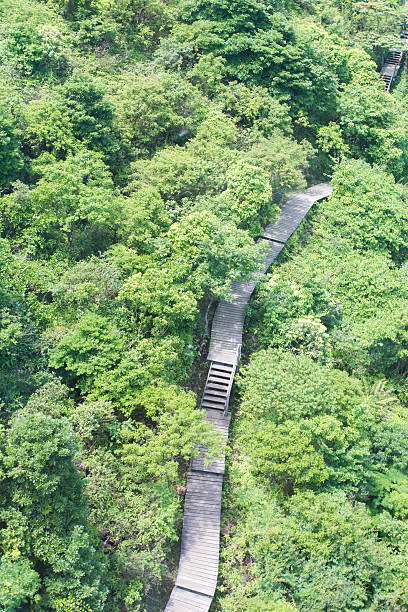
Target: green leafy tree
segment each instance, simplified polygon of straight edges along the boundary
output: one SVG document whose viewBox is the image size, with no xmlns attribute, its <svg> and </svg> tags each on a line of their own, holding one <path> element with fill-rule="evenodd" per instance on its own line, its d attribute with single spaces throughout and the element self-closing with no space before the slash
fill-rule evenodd
<svg viewBox="0 0 408 612">
<path fill-rule="evenodd" d="M 228 211 L 232 218 L 236 218 L 238 226 L 248 230 L 252 236 L 259 236 L 262 230 L 262 226 L 268 221 L 272 221 L 277 218 L 279 211 L 278 207 L 272 204 L 272 191 L 268 175 L 265 171 L 243 162 L 237 164 L 227 172 L 227 190 L 221 194 L 218 200 L 218 204 L 221 210 Z"/>
<path fill-rule="evenodd" d="M 180 9 L 181 18 L 191 27 L 180 27 L 174 31 L 175 38 L 181 45 L 191 42 L 197 57 L 205 53 L 217 54 L 226 59 L 227 73 L 230 80 L 242 82 L 249 86 L 267 84 L 269 90 L 281 101 L 289 102 L 292 109 L 292 114 L 296 114 L 303 109 L 318 117 L 333 111 L 335 103 L 335 91 L 334 84 L 337 80 L 337 76 L 327 61 L 323 48 L 319 49 L 298 37 L 292 23 L 269 4 L 261 2 L 239 2 L 230 4 L 220 3 L 185 2 Z M 323 70 L 316 69 L 316 65 L 324 67 Z"/>
<path fill-rule="evenodd" d="M 170 220 L 163 201 L 159 193 L 154 189 L 145 187 L 122 201 L 122 208 L 121 212 L 122 218 L 119 230 L 119 237 L 128 245 L 136 249 L 140 252 L 148 252 L 154 250 L 154 239 L 163 233 L 170 226 Z"/>
<path fill-rule="evenodd" d="M 228 561 L 229 566 L 248 558 L 252 560 L 244 592 L 262 592 L 261 599 L 267 605 L 268 600 L 289 602 L 300 610 L 363 610 L 369 606 L 374 610 L 392 610 L 397 605 L 404 607 L 406 598 L 405 590 L 396 588 L 392 577 L 393 571 L 400 581 L 405 581 L 406 570 L 403 566 L 405 557 L 404 544 L 399 548 L 388 547 L 378 540 L 375 522 L 362 504 L 352 504 L 343 492 L 314 494 L 310 492 L 294 496 L 280 508 L 275 501 L 265 500 L 251 508 L 246 523 L 239 529 L 240 535 L 247 534 L 231 552 Z M 238 586 L 238 591 L 229 597 L 229 611 L 243 594 L 243 589 Z M 402 526 L 397 535 L 406 542 L 406 538 Z M 279 609 L 273 602 L 271 610 Z"/>
<path fill-rule="evenodd" d="M 404 260 L 407 246 L 406 230 L 408 223 L 404 192 L 396 185 L 393 176 L 379 169 L 373 170 L 366 162 L 353 160 L 344 162 L 340 167 L 333 178 L 334 194 L 326 208 L 326 218 L 323 222 L 323 228 L 334 228 L 353 243 L 354 247 L 361 250 L 367 248 L 374 251 L 388 253 L 396 262 Z"/>
<path fill-rule="evenodd" d="M 55 608 L 57 598 L 71 597 L 92 607 L 103 608 L 107 593 L 103 583 L 104 570 L 93 544 L 93 539 L 86 526 L 86 502 L 83 491 L 83 482 L 73 464 L 77 450 L 72 429 L 65 419 L 54 419 L 39 412 L 22 413 L 16 415 L 10 423 L 3 452 L 4 469 L 0 485 L 3 493 L 0 517 L 2 560 L 0 578 L 6 588 L 2 589 L 0 597 L 4 606 L 9 605 L 16 609 L 26 601 L 38 604 L 39 609 Z"/>
<path fill-rule="evenodd" d="M 29 560 L 24 558 L 13 560 L 4 556 L 0 563 L 0 587 L 1 591 L 0 602 L 4 608 L 13 612 L 21 608 L 22 605 L 38 600 L 36 594 L 40 588 L 41 582 L 39 574 L 32 568 Z"/>
<path fill-rule="evenodd" d="M 50 350 L 50 366 L 57 369 L 62 369 L 74 376 L 74 380 L 84 394 L 91 389 L 95 378 L 118 363 L 122 351 L 124 347 L 124 341 L 116 327 L 106 318 L 95 313 L 87 313 L 79 321 L 77 325 L 62 338 L 55 348 Z"/>
<path fill-rule="evenodd" d="M 353 82 L 345 87 L 339 99 L 339 124 L 342 129 L 344 141 L 354 157 L 364 157 L 368 162 L 386 166 L 398 178 L 404 175 L 407 165 L 407 150 L 406 146 L 408 127 L 408 118 L 405 110 L 398 100 L 386 93 L 377 82 L 372 85 L 357 82 Z"/>
<path fill-rule="evenodd" d="M 51 153 L 55 156 L 56 160 L 64 159 L 70 153 L 74 153 L 81 148 L 81 143 L 75 136 L 70 122 L 64 112 L 63 105 L 54 100 L 41 98 L 32 100 L 24 107 L 23 120 L 23 144 L 24 150 L 29 157 L 34 159 L 39 157 L 42 153 Z"/>
<path fill-rule="evenodd" d="M 52 287 L 52 293 L 55 306 L 64 312 L 67 320 L 75 319 L 78 312 L 84 312 L 89 309 L 96 307 L 99 312 L 112 310 L 114 298 L 118 295 L 121 286 L 120 271 L 115 265 L 106 258 L 92 257 L 86 260 L 81 261 L 69 268 Z"/>
<path fill-rule="evenodd" d="M 154 413 L 162 402 L 172 385 L 184 382 L 186 372 L 191 366 L 194 354 L 187 343 L 192 338 L 185 329 L 186 340 L 173 335 L 165 338 L 156 337 L 139 339 L 133 348 L 123 355 L 116 367 L 103 370 L 95 380 L 91 398 L 108 400 L 126 416 L 138 416 Z"/>
<path fill-rule="evenodd" d="M 12 182 L 16 179 L 18 171 L 22 168 L 23 163 L 20 151 L 21 138 L 21 134 L 14 114 L 11 110 L 12 102 L 3 99 L 0 104 L 0 186 L 1 190 L 7 189 Z"/>
<path fill-rule="evenodd" d="M 8 28 L 5 50 L 20 71 L 24 74 L 36 77 L 47 75 L 52 75 L 60 78 L 69 70 L 69 63 L 61 34 L 55 26 L 50 25 L 36 26 L 31 23 L 21 23 L 15 24 Z"/>
<path fill-rule="evenodd" d="M 281 103 L 269 93 L 265 87 L 257 86 L 248 87 L 241 83 L 236 83 L 232 82 L 221 89 L 217 99 L 223 106 L 223 110 L 237 119 L 239 127 L 247 128 L 252 127 L 260 131 L 263 136 L 270 137 L 276 130 L 280 130 L 287 135 L 291 135 L 292 131 L 291 119 L 289 114 L 290 108 L 286 105 Z"/>
<path fill-rule="evenodd" d="M 106 98 L 105 89 L 97 80 L 86 74 L 76 71 L 64 84 L 59 92 L 64 114 L 71 126 L 73 135 L 86 146 L 102 154 L 107 161 L 113 165 L 119 148 L 114 128 L 115 106 Z"/>
<path fill-rule="evenodd" d="M 180 223 L 171 225 L 168 235 L 168 242 L 170 253 L 169 264 L 174 270 L 174 276 L 194 291 L 196 295 L 201 297 L 206 291 L 210 291 L 217 296 L 224 296 L 229 294 L 231 280 L 248 279 L 253 272 L 260 268 L 263 257 L 263 251 L 262 246 L 256 245 L 245 231 L 237 229 L 234 223 L 218 217 L 213 213 L 204 211 L 198 211 L 184 217 Z"/>
<path fill-rule="evenodd" d="M 124 135 L 136 149 L 143 153 L 152 152 L 157 148 L 170 143 L 182 143 L 194 134 L 200 120 L 204 119 L 205 109 L 205 100 L 199 90 L 186 81 L 174 74 L 161 73 L 143 77 L 125 79 L 118 91 L 118 106 L 120 110 L 120 120 L 123 126 Z"/>
<path fill-rule="evenodd" d="M 145 334 L 149 332 L 160 336 L 167 332 L 182 334 L 183 330 L 191 329 L 197 316 L 197 301 L 194 295 L 181 284 L 176 282 L 170 270 L 163 268 L 152 268 L 146 270 L 145 274 L 137 273 L 126 280 L 119 297 L 132 310 L 137 321 L 138 332 Z"/>
<path fill-rule="evenodd" d="M 110 173 L 98 154 L 90 151 L 82 151 L 76 155 L 70 155 L 66 160 L 41 164 L 39 168 L 42 175 L 35 188 L 30 190 L 27 186 L 20 183 L 16 184 L 13 193 L 2 197 L 0 208 L 4 222 L 4 232 L 18 247 L 25 246 L 35 249 L 43 249 L 49 253 L 58 250 L 69 252 L 72 257 L 86 256 L 107 246 L 113 237 L 113 231 L 119 218 L 119 199 L 114 187 Z"/>
</svg>

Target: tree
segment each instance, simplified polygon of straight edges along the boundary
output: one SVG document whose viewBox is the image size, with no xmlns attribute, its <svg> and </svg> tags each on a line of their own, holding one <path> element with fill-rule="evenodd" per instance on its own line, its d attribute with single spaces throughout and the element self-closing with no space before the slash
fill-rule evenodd
<svg viewBox="0 0 408 612">
<path fill-rule="evenodd" d="M 117 328 L 106 318 L 95 313 L 87 313 L 79 321 L 76 326 L 63 337 L 54 349 L 50 349 L 50 366 L 57 369 L 62 369 L 74 376 L 75 384 L 85 393 L 90 391 L 97 376 L 104 373 L 118 363 L 122 351 L 124 347 L 124 342 Z"/>
<path fill-rule="evenodd" d="M 49 25 L 45 25 L 36 27 L 31 23 L 21 23 L 15 24 L 8 28 L 7 37 L 5 46 L 6 52 L 11 58 L 16 67 L 24 74 L 36 77 L 43 76 L 56 76 L 60 78 L 66 74 L 69 68 L 69 64 L 64 47 L 61 34 L 55 26 Z"/>
<path fill-rule="evenodd" d="M 272 204 L 272 190 L 267 172 L 244 162 L 237 164 L 227 172 L 227 189 L 218 197 L 218 207 L 233 218 L 235 217 L 238 226 L 247 230 L 253 237 L 260 236 L 264 223 L 274 221 L 279 213 L 278 207 Z"/>
<path fill-rule="evenodd" d="M 372 168 L 367 162 L 354 160 L 344 162 L 333 177 L 334 194 L 326 207 L 326 217 L 323 223 L 323 228 L 337 231 L 353 243 L 354 247 L 360 250 L 368 249 L 390 255 L 397 262 L 403 261 L 406 256 L 408 217 L 406 209 L 404 192 L 396 185 L 393 176 L 377 168 Z"/>
<path fill-rule="evenodd" d="M 408 130 L 408 116 L 399 101 L 382 90 L 378 82 L 372 85 L 354 81 L 346 86 L 340 96 L 338 109 L 339 115 L 339 122 L 344 135 L 344 141 L 354 157 L 363 157 L 368 162 L 386 166 L 398 178 L 405 174 L 407 166 L 407 149 L 406 145 Z"/>
<path fill-rule="evenodd" d="M 232 82 L 227 86 L 221 87 L 216 101 L 221 103 L 224 111 L 236 118 L 239 126 L 244 128 L 253 127 L 266 137 L 270 137 L 275 131 L 279 130 L 289 137 L 292 133 L 291 117 L 289 113 L 290 109 L 287 105 L 281 103 L 269 93 L 265 87 L 257 86 L 248 87 L 242 83 Z"/>
<path fill-rule="evenodd" d="M 169 392 L 169 386 L 184 382 L 186 373 L 191 366 L 194 355 L 192 350 L 190 330 L 184 330 L 185 340 L 174 335 L 163 338 L 157 337 L 139 339 L 133 348 L 123 355 L 116 367 L 102 370 L 95 380 L 91 395 L 92 399 L 107 400 L 115 407 L 127 416 L 139 417 L 146 414 L 155 413 Z"/>
<path fill-rule="evenodd" d="M 294 422 L 287 420 L 283 425 L 275 425 L 271 423 L 260 423 L 259 429 L 252 427 L 248 432 L 253 440 L 253 447 L 250 455 L 254 465 L 255 472 L 261 475 L 268 481 L 282 487 L 283 493 L 288 496 L 295 491 L 309 486 L 316 487 L 323 484 L 329 477 L 329 473 L 325 465 L 324 458 L 318 451 L 313 443 L 313 437 L 306 427 L 299 426 Z"/>
<path fill-rule="evenodd" d="M 88 75 L 76 71 L 64 84 L 59 92 L 64 114 L 71 126 L 73 135 L 87 147 L 102 154 L 105 160 L 112 165 L 115 161 L 115 156 L 119 148 L 114 129 L 114 106 L 105 95 L 105 89 L 99 82 Z"/>
<path fill-rule="evenodd" d="M 305 176 L 313 158 L 313 152 L 309 144 L 304 140 L 300 145 L 292 138 L 287 137 L 279 130 L 275 130 L 269 139 L 257 136 L 250 138 L 250 146 L 245 155 L 246 160 L 252 165 L 262 168 L 267 172 L 273 191 L 274 201 L 283 201 L 288 191 L 301 190 L 306 186 Z"/>
<path fill-rule="evenodd" d="M 296 355 L 288 351 L 270 349 L 257 352 L 248 365 L 239 372 L 238 384 L 243 393 L 241 413 L 251 415 L 251 420 L 265 420 L 278 424 L 284 423 L 287 419 L 297 422 L 317 416 L 331 415 L 342 421 L 354 420 L 353 414 L 360 412 L 365 399 L 361 382 L 345 373 L 317 363 L 309 356 L 301 354 Z"/>
<path fill-rule="evenodd" d="M 326 482 L 331 485 L 357 490 L 369 477 L 368 467 L 371 448 L 366 431 L 373 418 L 370 405 L 358 380 L 351 378 L 344 373 L 316 363 L 308 356 L 270 349 L 266 351 L 259 351 L 240 376 L 239 385 L 244 391 L 240 409 L 242 424 L 239 428 L 238 444 L 244 448 L 254 474 L 259 474 L 265 484 L 277 484 L 287 496 L 306 487 L 316 488 Z"/>
<path fill-rule="evenodd" d="M 2 191 L 7 189 L 12 182 L 16 179 L 18 171 L 22 168 L 23 163 L 20 151 L 21 136 L 14 113 L 11 111 L 12 105 L 12 101 L 3 99 L 0 103 L 0 188 Z"/>
<path fill-rule="evenodd" d="M 388 48 L 399 44 L 400 42 L 398 35 L 404 16 L 403 9 L 399 3 L 394 1 L 374 0 L 354 2 L 347 7 L 346 12 L 348 17 L 350 30 L 354 40 L 369 52 L 374 48 Z"/>
<path fill-rule="evenodd" d="M 166 333 L 176 333 L 181 336 L 187 329 L 191 329 L 197 317 L 197 301 L 193 293 L 175 280 L 171 269 L 151 267 L 144 274 L 136 273 L 126 280 L 119 297 L 134 313 L 135 321 L 139 334 L 147 335 L 149 332 L 155 335 L 161 336 Z"/>
<path fill-rule="evenodd" d="M 74 258 L 88 255 L 106 247 L 113 238 L 113 231 L 119 218 L 119 198 L 114 189 L 111 175 L 98 154 L 84 150 L 75 155 L 70 155 L 63 161 L 44 163 L 39 166 L 42 175 L 35 188 L 31 189 L 21 183 L 15 184 L 13 193 L 2 197 L 0 204 L 0 212 L 4 221 L 4 233 L 18 246 L 29 246 L 34 249 L 43 249 L 49 253 L 64 251 Z"/>
<path fill-rule="evenodd" d="M 392 610 L 397 601 L 403 607 L 407 595 L 389 580 L 393 571 L 404 583 L 406 572 L 403 566 L 405 555 L 403 551 L 395 550 L 378 541 L 374 522 L 362 504 L 352 504 L 343 492 L 315 494 L 310 492 L 294 496 L 280 508 L 275 501 L 266 500 L 251 509 L 247 519 L 239 530 L 245 536 L 235 548 L 230 565 L 249 558 L 252 562 L 247 577 L 246 592 L 262 592 L 262 601 L 291 601 L 301 610 L 320 611 L 324 609 L 340 611 L 366 609 L 368 605 L 374 610 Z M 404 534 L 400 530 L 399 535 L 406 541 Z M 387 593 L 390 598 L 386 604 Z"/>
<path fill-rule="evenodd" d="M 68 153 L 73 154 L 82 148 L 81 142 L 74 136 L 71 124 L 64 112 L 63 105 L 58 102 L 59 101 L 40 98 L 32 100 L 24 107 L 23 122 L 23 143 L 24 151 L 33 159 L 37 158 L 44 153 L 52 153 L 56 160 L 65 159 Z"/>
<path fill-rule="evenodd" d="M 36 594 L 40 588 L 41 583 L 39 574 L 32 568 L 28 559 L 24 558 L 13 561 L 4 556 L 0 562 L 0 602 L 3 607 L 11 612 L 21 609 L 21 606 L 30 602 L 34 602 L 39 599 Z"/>
<path fill-rule="evenodd" d="M 36 306 L 36 300 L 27 295 L 29 288 L 27 280 L 23 271 L 25 267 L 17 256 L 12 253 L 11 245 L 4 239 L 0 239 L 0 403 L 4 404 L 2 408 L 3 413 L 7 414 L 26 401 L 28 395 L 33 391 L 35 376 L 41 368 L 41 359 L 39 353 L 39 333 L 43 323 L 42 314 Z M 31 276 L 30 281 L 35 283 L 35 279 Z"/>
<path fill-rule="evenodd" d="M 154 250 L 154 239 L 167 230 L 170 224 L 170 220 L 163 201 L 159 193 L 154 189 L 145 187 L 123 200 L 121 214 L 122 218 L 119 230 L 119 237 L 128 245 L 134 248 L 137 248 L 139 252 L 148 252 Z"/>
<path fill-rule="evenodd" d="M 240 230 L 230 221 L 221 219 L 214 214 L 203 210 L 186 215 L 178 224 L 172 224 L 168 234 L 168 242 L 170 254 L 169 265 L 174 268 L 174 278 L 184 283 L 200 297 L 208 290 L 218 297 L 229 295 L 231 280 L 249 279 L 251 274 L 262 266 L 261 262 L 264 256 L 262 246 L 256 245 L 244 230 Z"/>
<path fill-rule="evenodd" d="M 73 432 L 66 419 L 54 419 L 39 412 L 22 413 L 12 418 L 3 451 L 4 471 L 1 478 L 2 504 L 0 519 L 2 558 L 0 579 L 7 588 L 1 590 L 0 600 L 3 605 L 18 609 L 26 600 L 42 609 L 55 608 L 58 598 L 71 597 L 74 601 L 103 609 L 107 594 L 103 581 L 104 570 L 95 548 L 86 523 L 86 502 L 83 491 L 83 482 L 73 464 L 77 452 Z"/>
<path fill-rule="evenodd" d="M 100 312 L 113 310 L 114 300 L 118 294 L 121 286 L 120 271 L 115 265 L 106 258 L 98 258 L 93 256 L 74 265 L 65 272 L 52 287 L 52 292 L 54 303 L 59 310 L 63 312 L 67 320 L 75 319 L 78 312 L 84 312 L 95 307 Z"/>
<path fill-rule="evenodd" d="M 224 26 L 229 32 L 243 32 L 247 31 L 252 32 L 258 29 L 267 29 L 271 24 L 272 11 L 278 3 L 266 3 L 261 0 L 235 0 L 227 4 L 219 0 L 211 0 L 207 3 L 202 0 L 184 0 L 179 8 L 182 19 L 188 22 L 193 22 L 201 19 L 220 23 L 220 27 Z"/>
<path fill-rule="evenodd" d="M 175 74 L 161 73 L 149 76 L 125 79 L 118 93 L 118 104 L 124 136 L 128 139 L 133 147 L 141 153 L 148 153 L 167 144 L 172 144 L 182 143 L 193 135 L 199 122 L 204 118 L 205 110 L 205 101 L 200 91 L 195 87 Z"/>
<path fill-rule="evenodd" d="M 303 110 L 310 113 L 315 117 L 321 117 L 331 113 L 335 107 L 335 84 L 338 77 L 327 61 L 323 48 L 318 49 L 297 35 L 292 23 L 283 14 L 273 10 L 270 4 L 255 1 L 243 2 L 238 1 L 235 5 L 218 2 L 211 3 L 187 2 L 181 6 L 181 18 L 190 26 L 175 28 L 174 35 L 179 44 L 192 43 L 193 51 L 192 58 L 208 53 L 219 56 L 226 60 L 227 75 L 230 80 L 244 83 L 248 86 L 267 86 L 270 92 L 279 100 L 290 104 L 293 116 Z"/>
</svg>

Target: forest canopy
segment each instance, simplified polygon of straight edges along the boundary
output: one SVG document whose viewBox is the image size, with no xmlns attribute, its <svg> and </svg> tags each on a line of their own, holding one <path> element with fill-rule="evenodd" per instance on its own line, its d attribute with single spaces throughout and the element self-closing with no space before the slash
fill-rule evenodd
<svg viewBox="0 0 408 612">
<path fill-rule="evenodd" d="M 334 194 L 313 212 L 256 293 L 250 309 L 242 369 L 239 378 L 228 487 L 222 579 L 215 610 L 404 610 L 406 606 L 408 447 L 406 425 L 408 215 L 407 211 L 408 127 L 405 74 L 390 96 L 377 73 L 388 49 L 397 43 L 404 10 L 397 0 L 332 1 L 252 0 L 121 0 L 0 0 L 0 608 L 6 611 L 111 612 L 162 611 L 174 577 L 182 513 L 182 491 L 189 459 L 203 443 L 217 457 L 222 442 L 197 409 L 212 313 L 217 299 L 229 299 L 232 280 L 247 280 L 263 266 L 264 250 L 256 240 L 265 224 L 277 220 L 285 198 L 311 184 L 332 179 Z"/>
</svg>

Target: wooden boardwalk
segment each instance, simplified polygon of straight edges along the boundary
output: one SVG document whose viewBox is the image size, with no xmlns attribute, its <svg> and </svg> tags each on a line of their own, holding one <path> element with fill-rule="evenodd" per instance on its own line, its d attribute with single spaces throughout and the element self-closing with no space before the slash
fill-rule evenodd
<svg viewBox="0 0 408 612">
<path fill-rule="evenodd" d="M 380 76 L 384 81 L 386 93 L 389 93 L 398 75 L 400 69 L 403 62 L 405 53 L 407 49 L 408 39 L 408 25 L 407 21 L 408 11 L 408 0 L 405 0 L 404 4 L 405 12 L 405 16 L 400 33 L 401 43 L 397 49 L 393 49 L 388 52 L 383 65 L 380 71 Z"/>
<path fill-rule="evenodd" d="M 395 50 L 393 51 L 389 51 L 387 55 L 383 66 L 380 71 L 380 77 L 384 80 L 386 92 L 390 92 L 392 86 L 395 80 L 398 75 L 402 63 L 404 58 L 404 50 Z"/>
<path fill-rule="evenodd" d="M 177 612 L 208 612 L 215 592 L 218 574 L 222 487 L 225 464 L 224 457 L 207 466 L 204 461 L 205 448 L 200 448 L 200 455 L 191 461 L 191 466 L 188 472 L 179 567 L 176 582 L 165 610 Z M 239 362 L 246 308 L 256 284 L 259 273 L 249 282 L 234 282 L 231 287 L 232 301 L 219 301 L 213 320 L 208 358 L 211 363 L 200 406 L 205 412 L 205 417 L 227 440 L 230 420 L 228 409 L 231 389 L 237 366 Z M 303 193 L 294 196 L 284 205 L 278 223 L 267 225 L 260 240 L 267 240 L 268 246 L 263 273 L 265 273 L 315 202 L 328 196 L 332 191 L 331 184 L 323 183 L 310 188 Z"/>
</svg>

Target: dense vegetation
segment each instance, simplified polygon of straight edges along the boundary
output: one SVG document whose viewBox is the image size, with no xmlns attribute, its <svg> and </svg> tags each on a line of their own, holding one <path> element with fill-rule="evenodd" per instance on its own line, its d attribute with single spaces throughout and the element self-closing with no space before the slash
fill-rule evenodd
<svg viewBox="0 0 408 612">
<path fill-rule="evenodd" d="M 407 191 L 403 185 L 408 167 L 408 118 L 402 81 L 392 97 L 384 92 L 376 70 L 401 23 L 402 8 L 397 0 L 340 1 L 240 0 L 118 0 L 0 0 L 0 231 L 0 555 L 0 607 L 6 611 L 110 612 L 163 609 L 173 569 L 182 508 L 178 487 L 197 440 L 208 443 L 216 455 L 220 442 L 196 409 L 196 380 L 215 299 L 227 296 L 231 280 L 248 278 L 262 262 L 262 248 L 253 241 L 264 223 L 276 219 L 286 194 L 334 174 L 335 195 L 318 209 L 312 224 L 294 240 L 284 262 L 259 288 L 250 317 L 247 350 L 257 351 L 242 373 L 229 490 L 229 528 L 218 607 L 227 610 L 403 610 L 408 604 L 407 574 L 408 536 L 403 521 L 408 515 L 408 440 L 405 381 L 408 340 L 406 260 L 408 251 Z"/>
<path fill-rule="evenodd" d="M 248 346 L 256 350 L 239 376 L 240 401 L 234 432 L 234 457 L 230 472 L 228 512 L 231 520 L 223 566 L 224 587 L 223 610 L 347 610 L 393 611 L 406 609 L 408 604 L 407 577 L 408 534 L 406 524 L 408 512 L 407 335 L 408 280 L 405 261 L 408 236 L 407 188 L 396 183 L 391 175 L 362 161 L 343 161 L 333 176 L 334 192 L 329 201 L 318 207 L 301 244 L 298 238 L 292 241 L 292 253 L 262 281 L 252 305 L 248 327 Z"/>
</svg>

